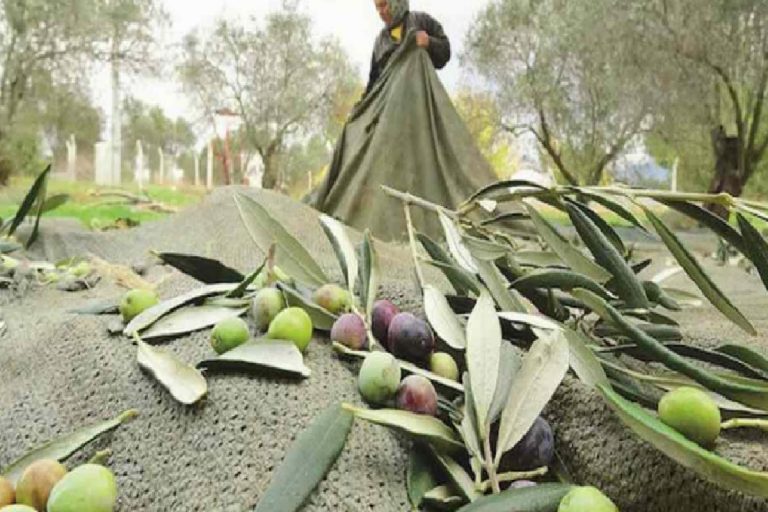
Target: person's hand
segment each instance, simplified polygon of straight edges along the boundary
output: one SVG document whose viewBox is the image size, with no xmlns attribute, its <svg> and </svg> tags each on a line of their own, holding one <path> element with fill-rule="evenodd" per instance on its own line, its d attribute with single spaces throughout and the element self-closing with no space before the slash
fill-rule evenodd
<svg viewBox="0 0 768 512">
<path fill-rule="evenodd" d="M 429 36 L 427 32 L 425 31 L 420 31 L 416 32 L 416 45 L 422 48 L 428 48 L 429 44 Z"/>
</svg>

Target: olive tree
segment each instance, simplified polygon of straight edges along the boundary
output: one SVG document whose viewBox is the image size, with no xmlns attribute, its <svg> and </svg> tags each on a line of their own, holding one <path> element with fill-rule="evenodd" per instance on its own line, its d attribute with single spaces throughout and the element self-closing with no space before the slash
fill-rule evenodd
<svg viewBox="0 0 768 512">
<path fill-rule="evenodd" d="M 357 87 L 354 73 L 347 57 L 334 40 L 316 38 L 312 32 L 311 18 L 299 12 L 295 4 L 285 4 L 281 10 L 269 14 L 263 24 L 254 18 L 246 20 L 218 20 L 210 33 L 190 33 L 184 43 L 182 62 L 178 68 L 181 82 L 202 115 L 212 123 L 214 113 L 222 107 L 233 111 L 241 118 L 244 142 L 261 157 L 264 165 L 263 187 L 274 188 L 278 181 L 278 160 L 287 148 L 297 140 L 305 140 L 323 130 L 333 113 L 337 98 L 344 97 L 340 90 Z"/>
</svg>

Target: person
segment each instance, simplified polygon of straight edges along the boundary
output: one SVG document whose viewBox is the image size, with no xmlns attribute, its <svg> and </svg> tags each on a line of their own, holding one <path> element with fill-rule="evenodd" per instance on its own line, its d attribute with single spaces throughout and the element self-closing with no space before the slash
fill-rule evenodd
<svg viewBox="0 0 768 512">
<path fill-rule="evenodd" d="M 427 51 L 436 69 L 442 69 L 449 61 L 451 57 L 451 51 L 450 42 L 440 23 L 428 14 L 421 12 L 411 12 L 409 8 L 409 0 L 374 0 L 376 8 L 382 21 L 385 25 L 375 42 L 372 56 L 368 83 L 363 97 L 367 95 L 372 89 L 391 56 L 397 49 L 409 31 L 415 31 L 416 44 Z"/>
</svg>

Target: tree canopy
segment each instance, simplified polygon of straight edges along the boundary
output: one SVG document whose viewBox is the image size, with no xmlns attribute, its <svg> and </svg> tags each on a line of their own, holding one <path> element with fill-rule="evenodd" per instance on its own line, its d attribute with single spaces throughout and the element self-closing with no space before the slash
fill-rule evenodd
<svg viewBox="0 0 768 512">
<path fill-rule="evenodd" d="M 295 4 L 285 4 L 282 10 L 269 14 L 263 24 L 256 20 L 219 20 L 211 33 L 190 33 L 185 41 L 182 61 L 178 68 L 180 79 L 202 115 L 212 123 L 214 114 L 218 109 L 227 108 L 238 114 L 242 122 L 245 144 L 260 156 L 264 164 L 264 187 L 273 189 L 278 181 L 277 159 L 297 140 L 306 140 L 326 129 L 339 101 L 344 101 L 348 95 L 344 91 L 355 90 L 359 85 L 346 55 L 334 40 L 318 39 L 313 35 L 311 18 L 300 12 Z"/>
</svg>

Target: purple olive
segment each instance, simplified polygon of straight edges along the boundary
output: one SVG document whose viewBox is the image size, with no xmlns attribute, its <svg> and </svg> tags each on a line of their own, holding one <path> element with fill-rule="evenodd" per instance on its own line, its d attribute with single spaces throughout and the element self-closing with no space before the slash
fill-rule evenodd
<svg viewBox="0 0 768 512">
<path fill-rule="evenodd" d="M 390 300 L 379 300 L 374 303 L 371 316 L 372 332 L 375 338 L 383 345 L 387 348 L 388 340 L 388 332 L 391 321 L 400 311 Z"/>
<path fill-rule="evenodd" d="M 437 416 L 437 394 L 435 389 L 431 382 L 426 378 L 418 375 L 410 375 L 402 380 L 398 388 L 396 398 L 396 405 L 398 409 L 405 410 L 413 413 L 433 416 Z"/>
<path fill-rule="evenodd" d="M 330 335 L 332 341 L 335 341 L 353 350 L 360 350 L 366 348 L 368 340 L 365 324 L 359 315 L 352 313 L 341 315 L 333 324 Z"/>
<path fill-rule="evenodd" d="M 435 348 L 434 336 L 430 327 L 426 322 L 409 313 L 399 313 L 391 321 L 388 333 L 388 348 L 396 357 L 416 363 L 425 363 Z"/>
</svg>

